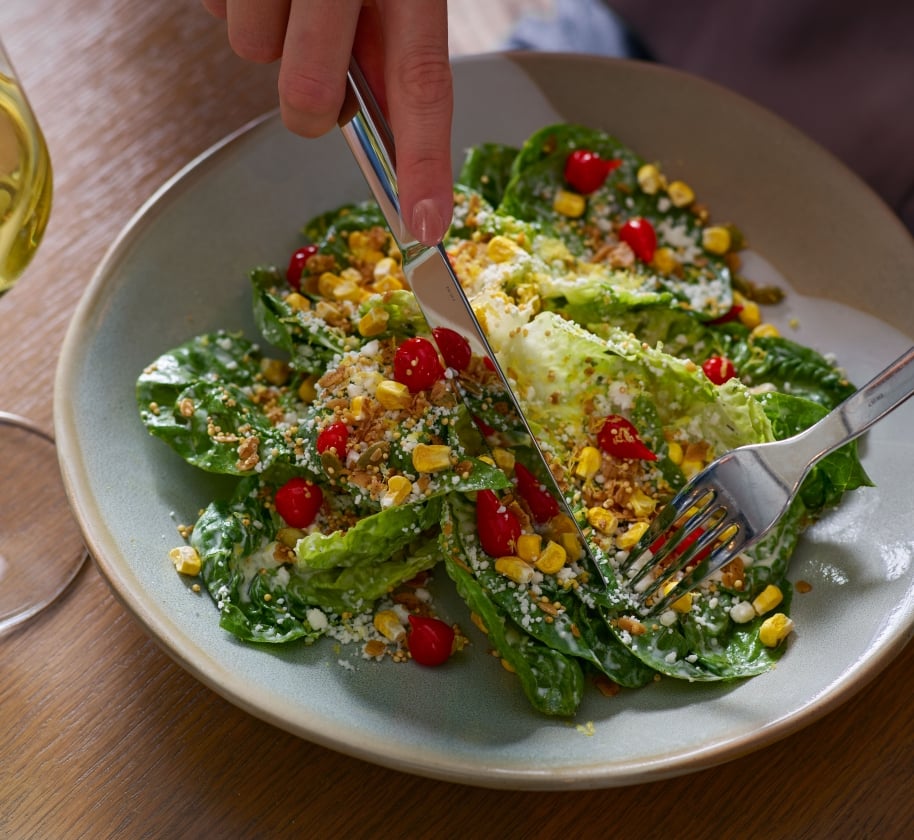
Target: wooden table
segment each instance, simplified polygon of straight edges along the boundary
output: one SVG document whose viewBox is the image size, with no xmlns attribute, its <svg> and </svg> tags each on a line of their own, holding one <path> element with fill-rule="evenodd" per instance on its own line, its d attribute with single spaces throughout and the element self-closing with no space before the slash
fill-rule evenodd
<svg viewBox="0 0 914 840">
<path fill-rule="evenodd" d="M 200 837 L 663 837 L 895 838 L 914 834 L 914 645 L 858 696 L 795 736 L 717 769 L 665 782 L 605 791 L 540 793 L 487 790 L 437 782 L 377 767 L 298 740 L 232 706 L 173 664 L 132 620 L 90 562 L 60 602 L 0 643 L 0 838 Z M 56 166 L 56 207 L 44 245 L 21 285 L 0 301 L 5 358 L 0 380 L 4 409 L 23 412 L 50 426 L 54 366 L 68 318 L 107 246 L 146 197 L 175 170 L 228 132 L 274 106 L 276 69 L 246 65 L 229 53 L 221 25 L 207 17 L 194 0 L 2 0 L 0 30 L 42 119 Z M 455 52 L 489 48 L 498 30 L 494 24 L 481 35 L 474 22 L 487 16 L 496 23 L 521 3 L 458 0 L 453 4 Z"/>
</svg>

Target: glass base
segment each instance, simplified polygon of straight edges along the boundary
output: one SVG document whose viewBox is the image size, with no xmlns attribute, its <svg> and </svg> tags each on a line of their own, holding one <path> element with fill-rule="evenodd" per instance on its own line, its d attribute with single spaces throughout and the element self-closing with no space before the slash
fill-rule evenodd
<svg viewBox="0 0 914 840">
<path fill-rule="evenodd" d="M 70 584 L 88 556 L 82 537 L 72 515 L 63 487 L 53 438 L 23 417 L 0 411 L 0 561 L 0 635 L 34 616 L 54 601 Z"/>
</svg>

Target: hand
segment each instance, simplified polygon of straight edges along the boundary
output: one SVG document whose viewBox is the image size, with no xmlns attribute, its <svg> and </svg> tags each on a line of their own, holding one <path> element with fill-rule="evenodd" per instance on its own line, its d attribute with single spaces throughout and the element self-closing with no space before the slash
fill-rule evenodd
<svg viewBox="0 0 914 840">
<path fill-rule="evenodd" d="M 291 131 L 307 137 L 317 137 L 335 128 L 343 99 L 350 54 L 355 55 L 392 127 L 396 143 L 400 209 L 413 235 L 424 244 L 434 244 L 443 237 L 451 220 L 453 204 L 450 140 L 453 94 L 448 53 L 446 0 L 213 0 L 201 0 L 210 13 L 227 21 L 229 42 L 239 57 L 258 62 L 281 60 L 278 87 L 282 119 Z"/>
</svg>

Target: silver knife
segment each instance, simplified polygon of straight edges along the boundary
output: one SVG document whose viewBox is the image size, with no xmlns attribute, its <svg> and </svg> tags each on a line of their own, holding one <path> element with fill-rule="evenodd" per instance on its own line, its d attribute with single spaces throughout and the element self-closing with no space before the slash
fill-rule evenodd
<svg viewBox="0 0 914 840">
<path fill-rule="evenodd" d="M 445 359 L 449 354 L 438 337 L 443 328 L 465 339 L 473 356 L 481 358 L 496 374 L 501 393 L 493 394 L 491 385 L 487 381 L 487 398 L 497 403 L 507 426 L 522 432 L 539 460 L 539 469 L 533 471 L 575 525 L 583 553 L 592 560 L 591 565 L 605 582 L 603 571 L 596 562 L 585 537 L 550 469 L 539 444 L 452 267 L 442 244 L 427 246 L 415 241 L 401 218 L 395 170 L 395 148 L 390 127 L 355 59 L 350 62 L 346 99 L 339 121 L 340 128 L 382 212 L 402 255 L 404 273 L 417 302 Z M 451 369 L 459 395 L 473 415 L 472 399 L 480 397 L 477 384 L 462 377 L 459 370 Z"/>
</svg>

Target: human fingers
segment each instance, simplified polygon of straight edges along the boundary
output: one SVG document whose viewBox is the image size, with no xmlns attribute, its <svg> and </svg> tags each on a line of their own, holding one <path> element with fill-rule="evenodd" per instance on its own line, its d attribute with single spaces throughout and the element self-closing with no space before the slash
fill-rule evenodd
<svg viewBox="0 0 914 840">
<path fill-rule="evenodd" d="M 279 77 L 280 108 L 284 124 L 294 132 L 307 137 L 320 136 L 335 127 L 344 97 L 346 78 L 357 22 L 362 4 L 361 0 L 292 0 L 287 26 Z"/>
<path fill-rule="evenodd" d="M 402 217 L 415 237 L 425 244 L 436 244 L 445 235 L 453 214 L 453 181 L 451 163 L 451 126 L 453 103 L 452 79 L 448 53 L 447 22 L 447 5 L 445 0 L 416 0 L 406 3 L 401 0 L 377 0 L 383 35 L 384 56 L 385 98 L 396 145 L 399 197 Z M 358 47 L 368 35 L 360 28 Z"/>
<path fill-rule="evenodd" d="M 255 62 L 268 63 L 279 59 L 282 55 L 291 0 L 225 0 L 229 41 L 234 51 L 242 58 Z"/>
</svg>

